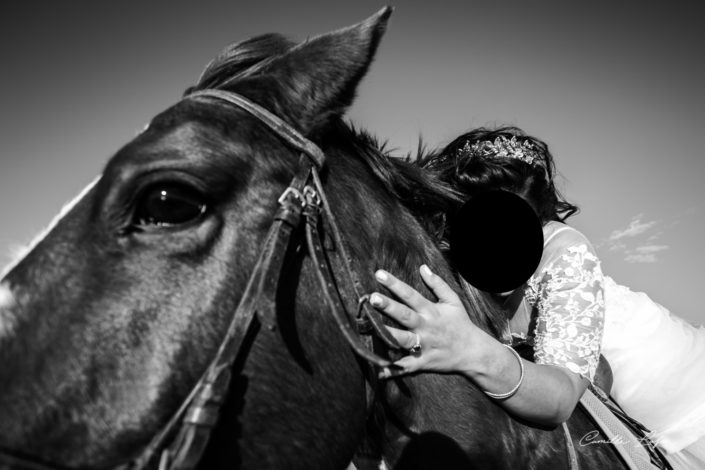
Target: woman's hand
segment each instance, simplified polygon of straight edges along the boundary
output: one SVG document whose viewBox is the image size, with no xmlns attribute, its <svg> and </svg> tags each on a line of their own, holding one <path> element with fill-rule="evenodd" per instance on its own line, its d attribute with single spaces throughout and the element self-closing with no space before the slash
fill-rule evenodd
<svg viewBox="0 0 705 470">
<path fill-rule="evenodd" d="M 436 302 L 430 301 L 413 288 L 387 272 L 380 270 L 375 273 L 376 279 L 393 293 L 403 304 L 375 291 L 371 296 L 369 303 L 409 330 L 387 327 L 390 332 L 404 348 L 411 350 L 411 354 L 400 359 L 395 364 L 402 368 L 401 372 L 395 371 L 394 375 L 419 371 L 456 372 L 467 373 L 473 360 L 474 341 L 482 337 L 476 333 L 480 330 L 471 322 L 459 297 L 441 277 L 432 273 L 426 265 L 422 265 L 420 271 L 422 279 L 439 300 Z M 381 377 L 389 377 L 393 373 L 386 369 L 381 372 Z M 416 345 L 420 345 L 420 350 L 414 351 Z"/>
<path fill-rule="evenodd" d="M 387 327 L 403 348 L 410 350 L 419 342 L 420 350 L 402 358 L 395 363 L 401 370 L 384 369 L 379 375 L 383 378 L 419 371 L 454 372 L 466 376 L 482 389 L 498 395 L 513 390 L 510 396 L 497 402 L 511 413 L 529 421 L 551 425 L 559 424 L 569 417 L 588 384 L 587 380 L 567 369 L 553 365 L 536 364 L 519 359 L 498 341 L 472 323 L 456 293 L 438 276 L 434 274 L 424 265 L 420 270 L 422 279 L 438 298 L 437 302 L 430 301 L 414 289 L 385 271 L 377 271 L 375 275 L 378 281 L 390 290 L 402 303 L 396 301 L 379 293 L 372 293 L 370 303 L 409 330 Z"/>
</svg>

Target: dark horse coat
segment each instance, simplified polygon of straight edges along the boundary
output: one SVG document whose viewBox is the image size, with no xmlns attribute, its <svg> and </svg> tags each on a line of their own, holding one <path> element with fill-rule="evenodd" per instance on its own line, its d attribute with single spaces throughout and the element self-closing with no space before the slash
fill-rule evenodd
<svg viewBox="0 0 705 470">
<path fill-rule="evenodd" d="M 281 195 L 296 169 L 298 156 L 267 128 L 244 111 L 223 104 L 185 99 L 155 117 L 148 128 L 113 156 L 101 176 L 30 251 L 7 271 L 0 285 L 0 452 L 66 468 L 109 468 L 138 455 L 185 398 L 213 357 L 244 288 Z M 366 367 L 352 351 L 325 311 L 309 255 L 300 245 L 290 248 L 276 299 L 276 324 L 266 325 L 244 346 L 229 395 L 202 468 L 286 468 L 319 469 L 344 468 L 363 441 L 382 455 L 390 468 L 565 468 L 567 457 L 561 429 L 539 429 L 515 419 L 485 397 L 472 383 L 458 376 L 427 374 L 368 385 L 365 380 Z M 371 62 L 391 13 L 387 8 L 363 23 L 296 44 L 276 35 L 261 36 L 230 47 L 213 61 L 194 89 L 231 89 L 270 110 L 317 143 L 329 157 L 321 176 L 365 290 L 377 289 L 371 274 L 380 266 L 399 274 L 414 287 L 429 295 L 414 273 L 423 262 L 448 280 L 454 276 L 423 224 L 423 217 L 446 204 L 436 184 L 410 165 L 389 160 L 362 134 L 354 131 L 341 120 Z M 608 446 L 576 446 L 584 469 L 622 467 Z M 494 332 L 499 324 L 479 295 L 466 298 L 469 315 L 481 328 Z M 576 441 L 593 427 L 583 415 L 575 415 L 569 423 Z M 340 264 L 334 247 L 327 246 L 332 265 Z M 349 306 L 355 303 L 345 286 L 339 286 Z"/>
</svg>

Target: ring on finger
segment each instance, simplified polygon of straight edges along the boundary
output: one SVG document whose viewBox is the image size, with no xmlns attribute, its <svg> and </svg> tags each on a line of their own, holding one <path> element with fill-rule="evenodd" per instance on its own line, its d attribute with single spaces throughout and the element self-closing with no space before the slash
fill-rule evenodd
<svg viewBox="0 0 705 470">
<path fill-rule="evenodd" d="M 415 343 L 409 348 L 409 352 L 416 355 L 420 354 L 422 349 L 421 344 L 421 339 L 419 334 L 417 333 L 412 333 L 415 337 Z"/>
</svg>

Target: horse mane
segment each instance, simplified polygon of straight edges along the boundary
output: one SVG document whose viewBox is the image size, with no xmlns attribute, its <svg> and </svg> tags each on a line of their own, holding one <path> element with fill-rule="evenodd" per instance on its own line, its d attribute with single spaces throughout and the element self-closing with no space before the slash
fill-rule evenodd
<svg viewBox="0 0 705 470">
<path fill-rule="evenodd" d="M 507 317 L 486 294 L 470 285 L 453 269 L 449 257 L 449 248 L 443 233 L 446 214 L 452 214 L 465 202 L 458 191 L 418 164 L 419 160 L 409 155 L 398 157 L 393 155 L 386 142 L 380 142 L 376 137 L 365 130 L 357 128 L 350 122 L 345 126 L 352 136 L 357 155 L 363 160 L 384 188 L 410 212 L 430 238 L 435 248 L 440 250 L 450 267 L 470 308 L 468 313 L 474 322 L 496 336 L 500 335 L 507 327 Z M 419 143 L 418 155 L 425 151 L 423 144 Z"/>
<path fill-rule="evenodd" d="M 333 134 L 352 145 L 353 153 L 361 159 L 385 189 L 411 213 L 447 260 L 448 247 L 444 242 L 443 229 L 445 225 L 445 214 L 454 212 L 464 202 L 459 192 L 418 164 L 426 149 L 420 140 L 416 159 L 409 154 L 404 157 L 393 156 L 386 142 L 380 142 L 375 136 L 351 123 L 337 119 L 333 126 Z M 228 46 L 207 65 L 196 83 L 185 90 L 184 95 L 203 89 L 228 89 L 237 82 L 253 78 L 266 66 L 297 45 L 281 34 L 270 33 L 257 36 Z M 496 336 L 505 330 L 507 318 L 484 293 L 469 285 L 453 270 L 456 280 L 462 289 L 469 308 L 468 314 L 475 323 Z M 275 113 L 280 110 L 272 109 Z"/>
</svg>

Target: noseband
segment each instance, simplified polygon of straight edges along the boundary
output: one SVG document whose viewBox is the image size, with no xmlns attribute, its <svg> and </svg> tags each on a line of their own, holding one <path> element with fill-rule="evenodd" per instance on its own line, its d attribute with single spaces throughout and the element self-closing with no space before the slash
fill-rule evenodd
<svg viewBox="0 0 705 470">
<path fill-rule="evenodd" d="M 355 353 L 369 364 L 384 367 L 394 367 L 393 362 L 374 353 L 372 334 L 376 334 L 388 348 L 399 349 L 399 345 L 382 324 L 379 314 L 370 309 L 359 278 L 352 266 L 352 261 L 335 217 L 329 205 L 319 174 L 326 161 L 326 156 L 318 146 L 304 137 L 290 125 L 260 106 L 237 94 L 221 90 L 210 89 L 195 92 L 185 97 L 185 100 L 219 100 L 246 111 L 267 126 L 291 148 L 300 154 L 297 172 L 278 200 L 279 206 L 262 246 L 259 256 L 225 336 L 211 364 L 176 412 L 138 457 L 114 468 L 114 470 L 144 470 L 159 460 L 159 470 L 188 470 L 196 468 L 202 458 L 230 388 L 234 364 L 239 359 L 245 339 L 256 332 L 255 325 L 276 326 L 275 296 L 286 253 L 291 241 L 292 233 L 304 223 L 308 253 L 314 263 L 316 275 L 328 310 L 345 339 Z M 352 309 L 346 309 L 334 281 L 335 276 L 326 256 L 319 228 L 324 223 L 330 233 L 341 262 L 345 280 L 337 285 L 350 285 L 358 304 Z M 67 470 L 60 467 L 42 463 L 0 451 L 0 464 L 23 470 Z M 375 375 L 367 373 L 368 380 Z"/>
</svg>

